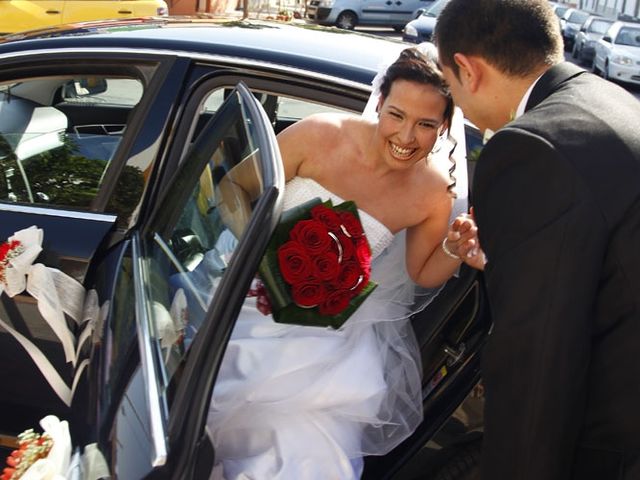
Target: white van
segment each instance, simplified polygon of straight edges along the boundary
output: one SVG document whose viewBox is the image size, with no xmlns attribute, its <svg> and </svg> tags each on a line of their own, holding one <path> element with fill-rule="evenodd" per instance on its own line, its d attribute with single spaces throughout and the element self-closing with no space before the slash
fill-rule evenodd
<svg viewBox="0 0 640 480">
<path fill-rule="evenodd" d="M 379 26 L 392 27 L 399 32 L 409 21 L 417 17 L 432 4 L 434 0 L 311 0 L 307 9 L 307 15 L 308 19 L 321 25 L 334 25 L 346 29 L 352 29 L 356 26 Z"/>
</svg>

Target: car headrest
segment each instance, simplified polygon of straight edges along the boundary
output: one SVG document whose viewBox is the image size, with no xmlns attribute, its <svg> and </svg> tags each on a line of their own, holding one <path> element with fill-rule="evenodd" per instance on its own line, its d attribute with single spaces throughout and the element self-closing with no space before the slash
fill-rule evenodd
<svg viewBox="0 0 640 480">
<path fill-rule="evenodd" d="M 63 139 L 62 134 L 67 130 L 68 120 L 65 114 L 53 107 L 40 105 L 30 100 L 4 94 L 0 96 L 0 133 L 12 149 L 19 161 L 63 145 Z"/>
</svg>

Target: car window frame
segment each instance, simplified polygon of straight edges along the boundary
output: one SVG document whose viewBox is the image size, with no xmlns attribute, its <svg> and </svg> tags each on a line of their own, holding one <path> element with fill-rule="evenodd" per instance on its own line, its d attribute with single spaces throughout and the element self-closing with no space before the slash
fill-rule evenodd
<svg viewBox="0 0 640 480">
<path fill-rule="evenodd" d="M 3 67 L 0 72 L 0 82 L 16 79 L 27 79 L 39 77 L 50 77 L 70 75 L 102 75 L 106 76 L 122 74 L 138 78 L 143 84 L 144 88 L 143 96 L 134 109 L 141 110 L 154 101 L 153 97 L 163 80 L 167 62 L 161 56 L 141 55 L 115 55 L 102 52 L 62 53 L 53 56 L 39 51 L 26 53 L 5 63 L 0 55 L 0 63 Z M 36 204 L 38 205 L 23 204 L 27 206 L 36 207 L 51 211 L 67 211 L 111 214 L 106 212 L 107 204 L 112 195 L 121 173 L 126 164 L 131 149 L 139 132 L 140 126 L 131 128 L 123 137 L 111 160 L 105 170 L 101 184 L 89 207 L 85 209 L 78 209 L 56 205 Z M 130 120 L 128 125 L 133 124 L 135 115 Z"/>
<path fill-rule="evenodd" d="M 149 402 L 153 402 L 151 417 L 156 445 L 155 463 L 160 465 L 168 461 L 162 456 L 165 445 L 169 456 L 192 455 L 202 434 L 214 381 L 227 341 L 249 286 L 268 241 L 281 213 L 284 176 L 274 134 L 264 110 L 245 86 L 238 85 L 238 89 L 251 116 L 251 120 L 258 133 L 265 190 L 256 205 L 250 221 L 239 243 L 205 316 L 202 326 L 192 345 L 184 366 L 182 380 L 176 384 L 175 395 L 170 410 L 165 398 L 155 399 L 149 398 Z M 166 233 L 165 227 L 172 222 L 167 217 L 166 205 L 182 205 L 178 199 L 186 196 L 184 185 L 187 180 L 195 184 L 194 172 L 205 167 L 193 163 L 207 156 L 200 155 L 195 161 L 181 164 L 172 176 L 169 185 L 151 213 L 148 221 L 133 237 L 142 238 L 157 233 Z M 143 335 L 144 344 L 139 345 L 146 359 L 146 378 L 157 380 L 162 374 L 157 351 L 149 346 L 150 338 Z M 205 94 L 197 89 L 189 100 L 188 105 L 198 104 Z M 134 254 L 134 263 L 138 262 L 136 255 L 145 256 L 144 245 L 141 241 L 141 249 Z M 137 281 L 142 287 L 144 275 L 141 269 Z M 215 128 L 219 122 L 212 123 L 203 133 Z M 247 289 L 238 292 L 238 284 L 246 284 Z M 173 459 L 169 463 L 173 465 L 186 463 Z M 141 311 L 140 315 L 147 315 L 147 322 L 151 319 L 148 312 Z M 204 363 L 208 375 L 202 375 Z M 235 257 L 243 260 L 250 259 L 245 265 Z"/>
</svg>

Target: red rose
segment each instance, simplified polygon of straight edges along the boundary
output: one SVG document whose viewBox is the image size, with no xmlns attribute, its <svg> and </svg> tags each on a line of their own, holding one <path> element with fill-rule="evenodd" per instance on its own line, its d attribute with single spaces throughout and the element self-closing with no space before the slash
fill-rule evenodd
<svg viewBox="0 0 640 480">
<path fill-rule="evenodd" d="M 340 266 L 337 254 L 333 252 L 326 252 L 313 258 L 316 274 L 320 280 L 327 281 L 332 281 L 337 277 L 340 271 Z"/>
<path fill-rule="evenodd" d="M 364 233 L 362 225 L 358 219 L 355 215 L 348 211 L 339 212 L 340 222 L 341 220 L 342 229 L 346 235 L 355 238 L 361 237 Z"/>
<path fill-rule="evenodd" d="M 311 275 L 313 271 L 313 264 L 303 245 L 294 241 L 289 241 L 278 248 L 278 259 L 281 273 L 285 280 L 290 284 L 297 283 L 305 279 Z"/>
<path fill-rule="evenodd" d="M 341 270 L 337 280 L 337 285 L 342 289 L 349 290 L 358 286 L 360 279 L 363 275 L 363 271 L 356 261 L 352 260 L 348 260 L 343 262 Z"/>
<path fill-rule="evenodd" d="M 316 206 L 311 209 L 311 216 L 322 223 L 326 226 L 328 230 L 335 232 L 340 230 L 340 226 L 341 222 L 339 217 L 337 213 L 332 209 L 321 204 Z"/>
<path fill-rule="evenodd" d="M 371 261 L 371 251 L 368 243 L 365 237 L 361 237 L 356 240 L 355 251 L 355 257 L 360 265 L 364 269 L 370 269 Z"/>
<path fill-rule="evenodd" d="M 342 312 L 348 307 L 350 302 L 353 297 L 353 293 L 347 290 L 340 289 L 332 292 L 327 296 L 326 300 L 319 305 L 319 312 L 323 315 L 336 315 Z"/>
<path fill-rule="evenodd" d="M 327 295 L 324 286 L 319 281 L 313 280 L 309 280 L 302 283 L 296 284 L 292 286 L 292 296 L 294 303 L 301 307 L 308 308 L 316 306 L 325 300 Z"/>
<path fill-rule="evenodd" d="M 341 263 L 348 259 L 352 258 L 355 252 L 355 248 L 353 239 L 340 232 L 340 233 L 335 234 L 336 243 L 337 241 L 340 245 L 339 247 L 334 241 L 334 244 L 331 249 L 341 256 Z"/>
<path fill-rule="evenodd" d="M 298 222 L 297 222 L 290 232 L 290 238 L 297 241 L 304 246 L 310 255 L 317 255 L 327 251 L 330 249 L 332 241 L 328 234 L 327 228 L 320 222 L 316 220 L 303 220 Z"/>
</svg>

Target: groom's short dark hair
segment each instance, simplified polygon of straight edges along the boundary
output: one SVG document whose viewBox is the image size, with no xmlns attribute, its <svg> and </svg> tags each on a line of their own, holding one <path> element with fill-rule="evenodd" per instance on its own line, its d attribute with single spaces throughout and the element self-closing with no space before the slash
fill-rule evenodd
<svg viewBox="0 0 640 480">
<path fill-rule="evenodd" d="M 480 56 L 505 74 L 522 77 L 538 70 L 543 65 L 551 66 L 563 60 L 563 45 L 558 20 L 547 0 L 450 0 L 438 17 L 434 37 L 440 54 L 439 59 L 440 63 L 452 69 L 458 76 L 458 68 L 453 59 L 455 53 Z"/>
</svg>

